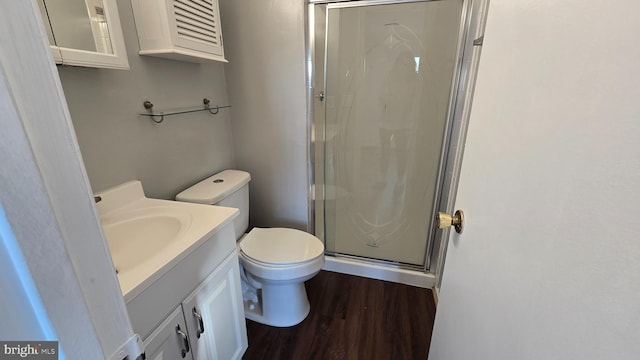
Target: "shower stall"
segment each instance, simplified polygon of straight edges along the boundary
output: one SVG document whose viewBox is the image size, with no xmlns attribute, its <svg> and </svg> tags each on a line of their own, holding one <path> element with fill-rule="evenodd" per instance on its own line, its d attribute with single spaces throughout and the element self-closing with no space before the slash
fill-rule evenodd
<svg viewBox="0 0 640 360">
<path fill-rule="evenodd" d="M 463 76 L 465 50 L 470 27 L 471 1 L 455 0 L 421 1 L 377 1 L 311 1 L 308 10 L 309 33 L 308 40 L 312 108 L 311 159 L 312 186 L 315 233 L 324 241 L 327 254 L 357 264 L 422 272 L 433 272 L 433 260 L 440 245 L 434 225 L 434 213 L 445 208 L 454 178 L 451 158 L 455 160 L 456 144 L 463 130 L 462 121 L 455 121 L 463 103 L 460 93 L 469 87 L 469 77 Z"/>
</svg>

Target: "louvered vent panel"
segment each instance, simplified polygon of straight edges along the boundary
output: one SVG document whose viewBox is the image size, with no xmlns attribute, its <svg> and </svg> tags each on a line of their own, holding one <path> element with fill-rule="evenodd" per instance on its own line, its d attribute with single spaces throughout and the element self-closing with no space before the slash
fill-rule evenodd
<svg viewBox="0 0 640 360">
<path fill-rule="evenodd" d="M 214 4 L 209 0 L 173 0 L 174 10 L 178 34 L 183 39 L 217 46 L 219 41 L 218 32 L 218 23 L 215 17 Z"/>
</svg>

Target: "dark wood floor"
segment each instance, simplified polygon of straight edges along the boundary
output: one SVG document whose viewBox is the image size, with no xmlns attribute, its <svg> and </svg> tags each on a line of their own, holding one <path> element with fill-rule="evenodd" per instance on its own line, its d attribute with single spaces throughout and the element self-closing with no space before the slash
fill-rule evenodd
<svg viewBox="0 0 640 360">
<path fill-rule="evenodd" d="M 402 360 L 409 359 L 427 359 L 435 313 L 435 307 L 431 290 L 382 281 L 323 271 L 305 284 L 311 306 L 310 315 L 299 325 L 288 328 L 278 328 L 266 326 L 252 321 L 247 321 L 249 347 L 244 356 L 244 360 L 262 359 L 275 360 L 293 359 L 298 360 L 361 359 L 365 360 L 384 359 Z"/>
</svg>

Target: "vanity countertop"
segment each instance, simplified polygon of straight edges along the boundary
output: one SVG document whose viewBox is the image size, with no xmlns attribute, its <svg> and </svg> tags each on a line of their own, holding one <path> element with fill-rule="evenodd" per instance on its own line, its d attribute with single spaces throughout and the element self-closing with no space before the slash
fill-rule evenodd
<svg viewBox="0 0 640 360">
<path fill-rule="evenodd" d="M 225 226 L 231 223 L 238 214 L 238 209 L 224 207 L 146 198 L 140 181 L 131 181 L 96 194 L 98 201 L 97 206 L 100 218 L 125 301 L 128 302 L 137 296 Z"/>
</svg>

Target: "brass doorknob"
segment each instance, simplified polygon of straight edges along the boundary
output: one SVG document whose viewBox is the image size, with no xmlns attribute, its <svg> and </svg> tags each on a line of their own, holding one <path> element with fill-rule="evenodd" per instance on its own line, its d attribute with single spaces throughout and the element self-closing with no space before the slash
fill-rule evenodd
<svg viewBox="0 0 640 360">
<path fill-rule="evenodd" d="M 462 210 L 457 210 L 453 216 L 449 214 L 441 212 L 438 212 L 436 216 L 436 221 L 438 229 L 445 229 L 449 227 L 453 226 L 455 230 L 459 234 L 463 232 L 464 214 Z"/>
</svg>

